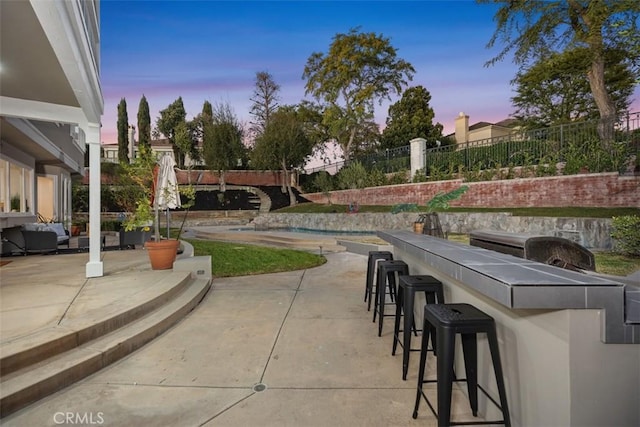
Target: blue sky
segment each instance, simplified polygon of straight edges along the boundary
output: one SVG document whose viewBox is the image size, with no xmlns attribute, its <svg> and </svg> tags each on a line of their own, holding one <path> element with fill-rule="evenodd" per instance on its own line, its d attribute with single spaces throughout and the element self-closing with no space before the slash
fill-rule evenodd
<svg viewBox="0 0 640 427">
<path fill-rule="evenodd" d="M 305 99 L 303 70 L 309 56 L 315 52 L 327 52 L 334 36 L 359 26 L 361 32 L 374 32 L 390 39 L 399 57 L 411 63 L 416 71 L 410 86 L 422 85 L 430 92 L 436 121 L 444 125 L 446 134 L 452 132 L 454 117 L 462 110 L 470 116 L 470 123 L 481 121 L 495 122 L 507 118 L 512 111 L 510 99 L 513 95 L 509 82 L 515 75 L 516 67 L 508 60 L 488 68 L 483 65 L 498 51 L 485 48 L 495 28 L 493 17 L 496 7 L 463 0 L 428 1 L 166 1 L 126 1 L 102 0 L 101 5 L 101 75 L 105 106 L 102 131 L 103 143 L 116 143 L 117 105 L 122 97 L 127 100 L 129 123 L 136 125 L 138 105 L 143 94 L 148 99 L 153 126 L 160 112 L 181 95 L 189 119 L 201 112 L 204 101 L 230 104 L 241 122 L 248 122 L 256 71 L 268 71 L 281 87 L 280 104 L 295 104 Z M 384 125 L 390 103 L 385 101 L 382 106 L 376 105 L 376 123 Z"/>
</svg>

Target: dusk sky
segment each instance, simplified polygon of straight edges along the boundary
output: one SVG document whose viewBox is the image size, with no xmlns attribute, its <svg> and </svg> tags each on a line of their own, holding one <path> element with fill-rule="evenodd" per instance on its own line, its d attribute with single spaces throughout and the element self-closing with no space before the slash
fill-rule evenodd
<svg viewBox="0 0 640 427">
<path fill-rule="evenodd" d="M 492 5 L 479 5 L 470 0 L 424 1 L 168 1 L 124 1 L 102 0 L 101 5 L 101 78 L 105 104 L 102 122 L 102 142 L 116 143 L 117 106 L 121 98 L 126 98 L 129 123 L 137 126 L 138 105 L 143 94 L 148 99 L 153 127 L 161 110 L 181 96 L 189 119 L 201 112 L 205 99 L 213 104 L 228 103 L 242 123 L 248 123 L 256 72 L 268 71 L 280 87 L 280 104 L 296 104 L 305 98 L 303 70 L 309 56 L 315 52 L 326 53 L 335 35 L 359 26 L 361 32 L 373 32 L 389 38 L 399 57 L 411 63 L 416 71 L 410 86 L 423 85 L 430 93 L 436 121 L 444 125 L 445 134 L 453 132 L 453 120 L 461 110 L 469 115 L 471 124 L 481 121 L 496 122 L 506 118 L 513 112 L 510 99 L 513 95 L 510 84 L 516 70 L 510 59 L 488 68 L 483 66 L 498 50 L 487 50 L 486 45 L 495 29 L 493 16 L 497 8 Z M 376 122 L 383 127 L 390 103 L 385 101 L 381 107 L 376 104 Z M 634 111 L 640 109 L 640 91 L 635 91 Z"/>
</svg>

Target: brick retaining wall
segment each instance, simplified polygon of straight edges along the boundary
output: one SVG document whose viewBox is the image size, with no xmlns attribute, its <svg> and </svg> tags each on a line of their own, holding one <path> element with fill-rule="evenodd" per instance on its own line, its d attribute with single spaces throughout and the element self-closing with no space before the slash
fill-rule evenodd
<svg viewBox="0 0 640 427">
<path fill-rule="evenodd" d="M 459 199 L 451 203 L 452 206 L 469 207 L 563 207 L 570 206 L 593 207 L 640 207 L 640 176 L 621 176 L 616 173 L 590 174 L 477 182 L 466 183 L 462 180 L 442 181 L 375 187 L 353 190 L 332 191 L 330 196 L 332 204 L 348 204 L 354 201 L 362 205 L 392 205 L 402 203 L 414 203 L 423 205 L 440 191 L 448 192 L 464 184 L 469 186 L 469 190 Z M 322 193 L 302 194 L 307 199 L 319 203 L 327 203 L 327 197 Z"/>
<path fill-rule="evenodd" d="M 227 184 L 243 185 L 250 186 L 278 186 L 282 185 L 283 179 L 283 171 L 277 171 L 240 170 L 230 170 L 225 173 L 225 180 Z M 191 170 L 191 182 L 195 183 L 200 176 L 200 184 L 219 184 L 219 178 L 218 174 L 205 170 Z M 184 184 L 189 183 L 188 175 L 189 171 L 183 170 L 176 170 L 177 179 L 179 183 Z"/>
</svg>

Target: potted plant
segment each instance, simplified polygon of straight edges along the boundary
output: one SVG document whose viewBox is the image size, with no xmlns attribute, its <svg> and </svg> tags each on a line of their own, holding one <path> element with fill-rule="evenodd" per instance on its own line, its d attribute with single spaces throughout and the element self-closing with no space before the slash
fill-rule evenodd
<svg viewBox="0 0 640 427">
<path fill-rule="evenodd" d="M 75 237 L 79 236 L 81 232 L 85 230 L 85 223 L 81 221 L 77 220 L 73 220 L 70 229 L 70 234 Z"/>
<path fill-rule="evenodd" d="M 153 226 L 153 236 L 151 240 L 147 240 L 144 244 L 150 259 L 152 269 L 171 269 L 175 260 L 180 240 L 171 238 L 161 239 L 159 225 L 159 211 L 158 200 L 159 192 L 155 191 L 157 176 L 157 163 L 147 147 L 140 147 L 140 153 L 133 163 L 121 165 L 124 170 L 122 186 L 123 195 L 121 202 L 127 200 L 130 209 L 123 223 L 124 231 L 128 232 L 136 230 L 144 233 L 149 232 Z"/>
<path fill-rule="evenodd" d="M 420 214 L 418 218 L 413 225 L 414 232 L 420 234 L 426 234 L 441 238 L 445 238 L 437 213 L 438 210 L 447 210 L 451 205 L 448 203 L 459 198 L 468 190 L 468 186 L 464 185 L 447 193 L 440 191 L 431 199 L 426 203 L 427 213 Z M 395 214 L 401 212 L 413 212 L 418 211 L 418 205 L 413 203 L 398 204 L 393 206 L 391 212 Z"/>
</svg>

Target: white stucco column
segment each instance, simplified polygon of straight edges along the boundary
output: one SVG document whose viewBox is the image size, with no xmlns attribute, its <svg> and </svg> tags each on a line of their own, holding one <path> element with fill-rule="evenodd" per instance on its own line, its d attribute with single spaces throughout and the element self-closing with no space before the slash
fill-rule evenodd
<svg viewBox="0 0 640 427">
<path fill-rule="evenodd" d="M 88 123 L 86 131 L 86 140 L 89 151 L 89 224 L 89 260 L 86 266 L 86 278 L 103 276 L 103 264 L 100 258 L 101 252 L 101 202 L 100 198 L 101 194 L 100 140 L 100 123 Z"/>
<path fill-rule="evenodd" d="M 421 169 L 425 168 L 425 160 L 426 140 L 423 138 L 415 138 L 410 141 L 410 156 L 411 164 L 410 168 L 411 174 L 411 179 L 413 179 L 417 171 Z"/>
</svg>

